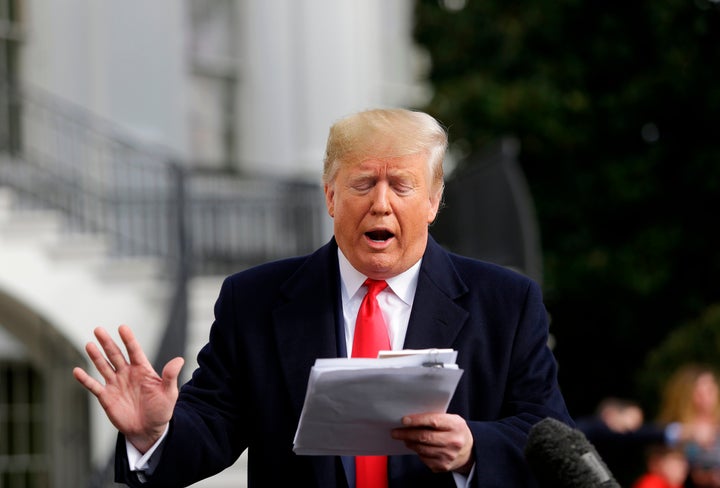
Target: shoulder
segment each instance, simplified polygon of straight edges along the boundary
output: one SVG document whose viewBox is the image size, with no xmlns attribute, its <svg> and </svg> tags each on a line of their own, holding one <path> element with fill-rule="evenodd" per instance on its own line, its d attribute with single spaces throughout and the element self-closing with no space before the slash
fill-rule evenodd
<svg viewBox="0 0 720 488">
<path fill-rule="evenodd" d="M 256 265 L 228 276 L 224 280 L 223 289 L 230 288 L 245 290 L 249 290 L 253 293 L 264 292 L 270 289 L 281 289 L 289 284 L 302 283 L 315 280 L 320 276 L 335 273 L 337 268 L 336 244 L 332 241 L 312 253 L 300 256 L 296 256 Z"/>
<path fill-rule="evenodd" d="M 491 279 L 506 282 L 527 284 L 532 281 L 529 277 L 523 274 L 518 270 L 507 267 L 501 265 L 455 253 L 445 248 L 430 237 L 428 243 L 424 257 L 424 261 L 428 269 L 436 272 L 440 272 L 447 268 L 451 268 L 451 270 L 461 276 L 466 277 Z"/>
<path fill-rule="evenodd" d="M 467 287 L 471 291 L 475 289 L 482 289 L 484 294 L 494 290 L 504 293 L 514 292 L 524 294 L 530 291 L 534 293 L 540 293 L 540 284 L 518 270 L 497 264 L 457 254 L 443 249 L 442 252 L 447 256 L 447 260 L 452 270 Z"/>
<path fill-rule="evenodd" d="M 518 270 L 493 263 L 448 252 L 449 257 L 454 264 L 459 273 L 466 276 L 478 276 L 497 281 L 510 283 L 526 286 L 535 281 L 523 274 Z"/>
<path fill-rule="evenodd" d="M 480 314 L 487 314 L 506 317 L 515 314 L 522 314 L 524 310 L 530 309 L 534 311 L 533 315 L 542 313 L 544 309 L 542 292 L 539 284 L 524 274 L 497 264 L 468 257 L 447 251 L 433 241 L 428 247 L 421 270 L 421 280 L 418 285 L 431 286 L 439 290 L 446 296 L 454 300 L 459 304 Z"/>
<path fill-rule="evenodd" d="M 303 256 L 297 256 L 269 262 L 253 266 L 243 270 L 234 273 L 225 278 L 225 282 L 230 282 L 234 284 L 253 283 L 258 284 L 279 281 L 283 281 L 294 274 L 308 259 L 308 255 Z"/>
</svg>

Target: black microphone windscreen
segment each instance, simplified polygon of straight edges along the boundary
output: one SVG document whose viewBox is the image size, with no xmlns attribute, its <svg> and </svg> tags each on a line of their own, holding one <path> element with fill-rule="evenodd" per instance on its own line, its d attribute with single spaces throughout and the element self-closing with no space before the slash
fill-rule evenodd
<svg viewBox="0 0 720 488">
<path fill-rule="evenodd" d="M 525 450 L 525 457 L 540 486 L 544 488 L 621 488 L 599 455 L 597 451 L 581 431 L 577 430 L 558 420 L 551 418 L 546 418 L 534 425 L 530 430 Z"/>
</svg>

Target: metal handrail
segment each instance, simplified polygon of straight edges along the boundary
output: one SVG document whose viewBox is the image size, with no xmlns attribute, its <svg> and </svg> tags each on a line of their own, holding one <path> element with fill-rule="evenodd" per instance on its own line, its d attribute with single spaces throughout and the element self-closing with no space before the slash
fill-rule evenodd
<svg viewBox="0 0 720 488">
<path fill-rule="evenodd" d="M 111 124 L 71 104 L 35 88 L 0 83 L 0 185 L 12 188 L 18 197 L 15 202 L 20 210 L 52 209 L 64 216 L 65 232 L 94 234 L 107 240 L 109 258 L 152 258 L 162 263 L 161 272 L 174 286 L 167 311 L 166 324 L 153 363 L 158 370 L 172 357 L 184 354 L 188 323 L 188 287 L 190 277 L 205 274 L 226 274 L 260 262 L 309 252 L 326 240 L 329 229 L 320 185 L 270 179 L 247 179 L 234 172 L 192 169 L 169 151 L 135 140 Z M 112 459 L 90 478 L 90 487 L 109 486 Z"/>
<path fill-rule="evenodd" d="M 18 205 L 28 208 L 53 208 L 65 216 L 68 231 L 99 234 L 108 237 L 110 255 L 120 257 L 152 256 L 167 261 L 177 259 L 179 242 L 173 227 L 182 219 L 187 228 L 186 243 L 196 274 L 226 273 L 257 263 L 311 251 L 328 238 L 328 226 L 320 185 L 277 179 L 246 178 L 236 172 L 193 168 L 166 149 L 135 140 L 115 126 L 77 107 L 35 88 L 0 85 L 0 153 L 5 155 L 0 161 L 0 184 L 12 187 L 20 196 Z M 179 205 L 178 184 L 183 184 L 186 204 Z M 185 211 L 180 218 L 175 214 L 180 207 Z"/>
</svg>

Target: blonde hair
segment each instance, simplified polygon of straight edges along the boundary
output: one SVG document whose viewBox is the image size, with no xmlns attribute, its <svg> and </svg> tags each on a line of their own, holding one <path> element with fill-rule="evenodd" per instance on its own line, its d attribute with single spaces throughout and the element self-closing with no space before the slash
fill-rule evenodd
<svg viewBox="0 0 720 488">
<path fill-rule="evenodd" d="M 710 367 L 697 364 L 689 364 L 679 368 L 669 379 L 666 384 L 663 391 L 663 396 L 658 416 L 658 420 L 664 423 L 677 422 L 688 422 L 693 421 L 696 415 L 693 403 L 693 391 L 699 378 L 705 375 L 711 375 L 717 382 L 717 373 Z M 720 409 L 715 413 L 720 419 Z"/>
<path fill-rule="evenodd" d="M 428 156 L 428 168 L 434 190 L 443 190 L 443 162 L 448 142 L 447 133 L 437 120 L 426 113 L 397 108 L 395 109 L 375 109 L 364 111 L 345 117 L 331 126 L 327 142 L 323 173 L 323 184 L 332 183 L 341 165 L 362 159 L 373 158 L 389 158 L 425 152 Z"/>
</svg>

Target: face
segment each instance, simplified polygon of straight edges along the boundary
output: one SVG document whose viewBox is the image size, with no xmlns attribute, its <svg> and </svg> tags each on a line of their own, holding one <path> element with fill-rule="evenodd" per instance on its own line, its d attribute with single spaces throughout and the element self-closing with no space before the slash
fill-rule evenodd
<svg viewBox="0 0 720 488">
<path fill-rule="evenodd" d="M 614 408 L 609 409 L 601 414 L 602 419 L 611 430 L 618 432 L 625 432 L 634 431 L 642 425 L 644 418 L 643 412 L 640 407 L 632 406 L 626 406 L 622 407 Z"/>
<path fill-rule="evenodd" d="M 698 377 L 696 381 L 693 393 L 693 400 L 696 407 L 699 411 L 712 413 L 716 409 L 719 398 L 719 393 L 718 386 L 715 379 L 711 373 L 705 373 Z"/>
<path fill-rule="evenodd" d="M 357 270 L 372 279 L 386 279 L 397 275 L 408 269 L 422 257 L 427 243 L 428 227 L 437 214 L 440 198 L 440 190 L 431 190 L 430 177 L 426 154 L 420 153 L 399 157 L 362 160 L 341 165 L 333 181 L 325 185 L 325 194 L 328 211 L 334 222 L 334 232 L 337 243 L 343 253 Z"/>
<path fill-rule="evenodd" d="M 671 486 L 683 486 L 688 474 L 688 461 L 682 453 L 670 453 L 655 461 L 652 470 L 656 472 L 665 478 Z"/>
</svg>

